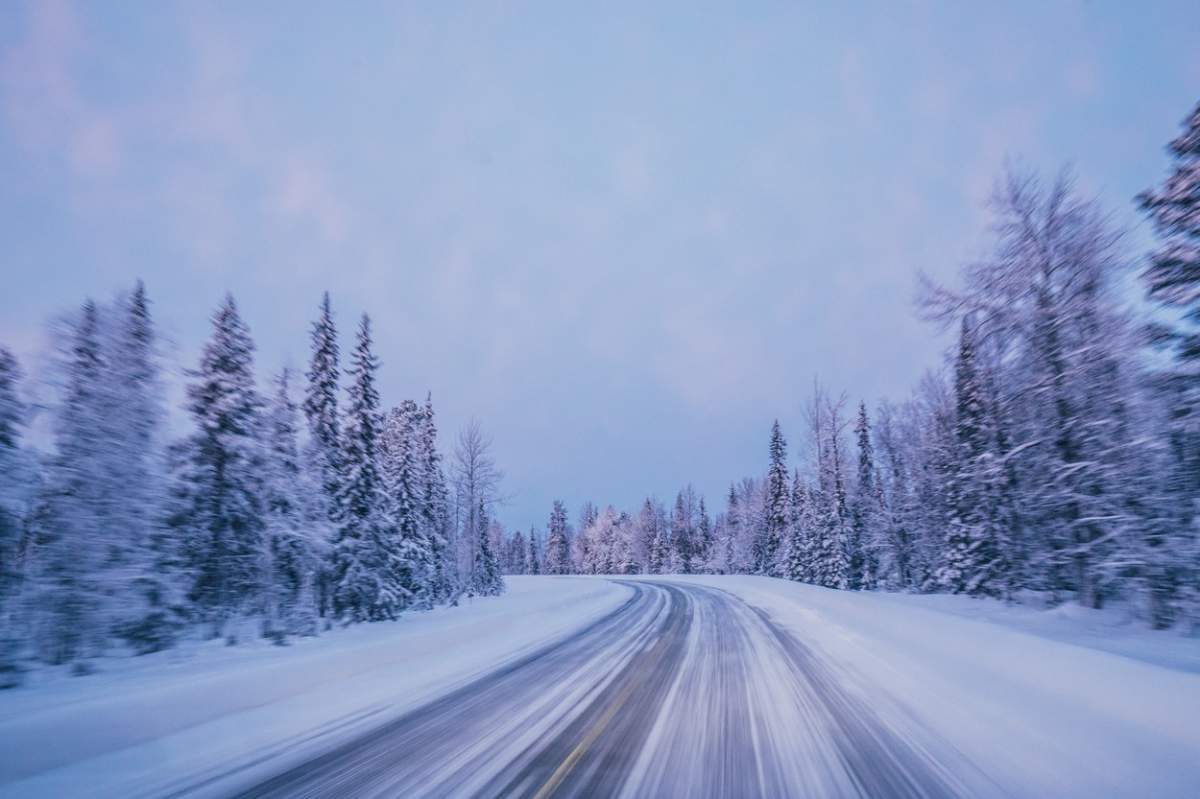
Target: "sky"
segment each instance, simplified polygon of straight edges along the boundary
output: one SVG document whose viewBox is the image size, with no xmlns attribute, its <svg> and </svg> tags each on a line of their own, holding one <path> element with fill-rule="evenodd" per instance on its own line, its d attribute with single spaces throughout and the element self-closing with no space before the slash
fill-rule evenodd
<svg viewBox="0 0 1200 799">
<path fill-rule="evenodd" d="M 6 2 L 0 29 L 0 342 L 20 354 L 35 383 L 46 355 L 46 322 L 90 296 L 104 299 L 144 278 L 175 362 L 193 365 L 220 297 L 232 291 L 256 340 L 261 383 L 284 364 L 304 368 L 308 331 L 323 291 L 330 290 L 347 352 L 358 315 L 372 315 L 385 404 L 433 392 L 446 448 L 461 425 L 475 417 L 491 435 L 509 500 L 499 515 L 511 525 L 544 527 L 553 498 L 634 508 L 649 493 L 668 501 L 689 481 L 717 505 L 731 479 L 762 472 L 773 418 L 798 450 L 803 404 L 816 378 L 855 401 L 905 397 L 925 369 L 940 365 L 946 341 L 912 311 L 917 270 L 953 283 L 959 265 L 987 250 L 986 195 L 1007 161 L 1050 174 L 1067 164 L 1130 232 L 1132 258 L 1149 236 L 1130 199 L 1166 174 L 1164 146 L 1200 97 L 1200 21 L 1192 2 L 914 3 L 97 3 Z"/>
</svg>

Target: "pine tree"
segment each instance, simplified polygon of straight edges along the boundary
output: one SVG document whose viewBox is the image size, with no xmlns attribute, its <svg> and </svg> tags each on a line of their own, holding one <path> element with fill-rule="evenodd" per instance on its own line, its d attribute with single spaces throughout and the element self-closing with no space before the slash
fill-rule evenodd
<svg viewBox="0 0 1200 799">
<path fill-rule="evenodd" d="M 437 448 L 437 430 L 431 393 L 428 393 L 419 421 L 418 449 L 417 458 L 422 489 L 420 506 L 424 540 L 428 542 L 433 568 L 431 577 L 430 592 L 435 602 L 447 601 L 455 591 L 454 579 L 455 567 L 454 551 L 449 540 L 451 526 L 448 505 L 449 492 L 442 463 L 442 457 Z"/>
<path fill-rule="evenodd" d="M 205 618 L 212 622 L 214 634 L 222 634 L 227 621 L 237 614 L 257 610 L 263 591 L 264 514 L 262 503 L 260 420 L 261 402 L 256 391 L 253 370 L 253 342 L 230 294 L 212 317 L 213 332 L 187 390 L 188 406 L 197 427 L 188 444 L 183 478 L 187 500 L 185 518 L 191 567 L 195 577 L 189 596 Z"/>
<path fill-rule="evenodd" d="M 351 379 L 343 430 L 343 481 L 338 503 L 342 518 L 333 546 L 333 608 L 341 616 L 353 622 L 392 619 L 414 598 L 402 582 L 411 568 L 411 552 L 406 550 L 388 514 L 388 498 L 380 468 L 379 451 L 382 422 L 375 379 L 378 362 L 371 352 L 370 318 L 364 314 L 358 330 L 356 347 L 348 373 Z"/>
<path fill-rule="evenodd" d="M 570 551 L 567 510 L 563 502 L 555 500 L 549 522 L 544 569 L 544 573 L 559 575 L 571 573 Z"/>
<path fill-rule="evenodd" d="M 342 446 L 338 408 L 339 373 L 339 348 L 329 292 L 324 292 L 319 317 L 312 327 L 311 334 L 312 352 L 303 409 L 309 430 L 308 460 L 320 484 L 323 510 L 330 523 L 337 524 L 341 521 L 338 504 L 342 491 Z"/>
<path fill-rule="evenodd" d="M 673 573 L 689 574 L 693 573 L 695 548 L 691 509 L 691 487 L 677 494 L 671 525 L 671 549 L 668 569 Z"/>
<path fill-rule="evenodd" d="M 811 538 L 813 523 L 806 490 L 798 469 L 794 474 L 791 498 L 787 544 L 785 548 L 786 558 L 782 576 L 794 581 L 809 582 L 813 581 L 812 570 L 813 554 L 811 550 Z"/>
<path fill-rule="evenodd" d="M 297 448 L 298 409 L 291 396 L 291 372 L 285 368 L 275 380 L 276 390 L 266 414 L 265 425 L 266 453 L 264 499 L 266 514 L 267 557 L 269 589 L 263 635 L 282 643 L 284 635 L 315 635 L 317 631 L 317 601 L 314 580 L 318 565 L 324 552 L 320 540 L 314 540 L 311 535 L 314 520 L 307 516 L 304 498 L 305 478 Z"/>
<path fill-rule="evenodd" d="M 721 573 L 730 574 L 737 573 L 736 548 L 740 537 L 741 523 L 741 510 L 739 506 L 738 496 L 735 485 L 731 482 L 728 496 L 725 517 L 724 534 L 722 538 L 723 560 Z"/>
<path fill-rule="evenodd" d="M 17 359 L 6 349 L 0 346 L 0 689 L 17 686 L 21 679 L 19 661 L 26 636 L 18 621 L 17 595 L 24 575 L 25 528 L 36 484 L 34 462 L 23 449 L 22 439 L 27 419 L 27 409 L 18 392 L 21 372 Z"/>
<path fill-rule="evenodd" d="M 531 527 L 528 540 L 528 552 L 525 561 L 525 573 L 532 575 L 537 575 L 541 573 L 542 567 L 541 563 L 542 559 L 536 530 Z"/>
<path fill-rule="evenodd" d="M 1173 325 L 1155 327 L 1157 342 L 1171 347 L 1174 357 L 1173 367 L 1158 375 L 1159 394 L 1169 411 L 1165 444 L 1168 455 L 1160 472 L 1160 486 L 1169 495 L 1167 519 L 1150 527 L 1167 529 L 1144 536 L 1146 559 L 1144 580 L 1149 594 L 1155 627 L 1169 626 L 1180 613 L 1189 613 L 1194 621 L 1200 617 L 1200 526 L 1195 498 L 1200 495 L 1200 103 L 1183 123 L 1183 131 L 1167 146 L 1174 163 L 1171 173 L 1159 188 L 1139 194 L 1140 205 L 1150 218 L 1160 241 L 1142 275 L 1149 299 L 1165 307 L 1180 317 Z M 1181 552 L 1194 553 L 1191 558 L 1179 558 Z M 1175 552 L 1175 556 L 1162 557 L 1164 551 Z"/>
<path fill-rule="evenodd" d="M 857 481 L 852 502 L 849 552 L 850 556 L 848 584 L 852 590 L 875 588 L 878 569 L 876 551 L 876 525 L 878 518 L 878 486 L 871 437 L 871 430 L 865 403 L 860 402 L 855 429 L 859 455 Z"/>
<path fill-rule="evenodd" d="M 481 500 L 476 516 L 478 522 L 477 556 L 475 560 L 470 582 L 472 593 L 479 596 L 497 596 L 504 591 L 504 583 L 496 556 L 492 548 L 489 531 L 490 525 L 486 506 Z"/>
<path fill-rule="evenodd" d="M 37 534 L 38 550 L 33 629 L 38 630 L 38 656 L 52 664 L 76 661 L 81 674 L 91 669 L 81 659 L 101 654 L 105 644 L 107 620 L 102 584 L 96 579 L 105 559 L 103 512 L 107 501 L 106 457 L 104 428 L 107 423 L 103 379 L 105 365 L 101 357 L 99 312 L 94 302 L 87 300 L 71 328 L 65 367 L 67 381 L 64 396 L 55 418 L 56 453 L 50 465 L 43 511 L 39 515 Z"/>
<path fill-rule="evenodd" d="M 713 557 L 714 543 L 714 537 L 712 521 L 708 513 L 704 498 L 700 496 L 697 514 L 696 533 L 696 549 L 695 562 L 697 566 L 697 571 L 712 573 L 711 561 Z"/>
<path fill-rule="evenodd" d="M 955 366 L 956 428 L 956 447 L 952 473 L 948 487 L 952 512 L 946 535 L 946 543 L 939 578 L 941 584 L 949 591 L 974 594 L 994 592 L 993 575 L 998 555 L 987 518 L 989 499 L 980 465 L 990 444 L 982 382 L 977 369 L 975 350 L 969 319 L 964 318 L 961 326 L 958 355 Z"/>
<path fill-rule="evenodd" d="M 778 560 L 788 523 L 789 495 L 786 444 L 777 419 L 773 424 L 769 449 L 770 464 L 767 475 L 763 525 L 755 552 L 755 569 L 757 574 L 776 575 L 780 572 Z"/>
<path fill-rule="evenodd" d="M 384 421 L 380 442 L 380 456 L 381 472 L 388 497 L 391 521 L 399 538 L 399 550 L 405 554 L 399 581 L 406 593 L 425 607 L 432 606 L 435 557 L 432 546 L 426 537 L 422 508 L 423 493 L 419 471 L 419 428 L 422 412 L 415 402 L 407 400 L 388 413 Z"/>
<path fill-rule="evenodd" d="M 158 447 L 159 427 L 164 416 L 156 337 L 144 284 L 138 280 L 131 295 L 117 305 L 118 320 L 110 337 L 111 363 L 106 375 L 109 385 L 106 395 L 109 406 L 108 475 L 112 494 L 121 498 L 110 505 L 109 523 L 117 540 L 110 549 L 111 561 L 105 581 L 126 587 L 115 621 L 115 632 L 138 653 L 156 652 L 173 644 L 184 600 L 177 588 L 180 576 L 174 573 L 177 554 L 164 527 L 163 486 L 160 479 L 161 453 Z"/>
</svg>

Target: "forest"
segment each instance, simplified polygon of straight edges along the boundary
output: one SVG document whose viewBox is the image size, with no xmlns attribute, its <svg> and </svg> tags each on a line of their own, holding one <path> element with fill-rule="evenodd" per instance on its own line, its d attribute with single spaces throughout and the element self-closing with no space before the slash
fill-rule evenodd
<svg viewBox="0 0 1200 799">
<path fill-rule="evenodd" d="M 757 574 L 843 589 L 958 593 L 1049 605 L 1072 601 L 1091 608 L 1124 601 L 1151 627 L 1200 626 L 1200 383 L 1200 105 L 1168 148 L 1173 163 L 1165 181 L 1136 198 L 1158 237 L 1148 256 L 1130 252 L 1125 231 L 1064 172 L 1050 181 L 1014 168 L 1000 179 L 991 205 L 993 245 L 988 257 L 964 266 L 958 286 L 921 279 L 917 313 L 955 337 L 944 367 L 923 375 L 910 397 L 869 406 L 815 383 L 792 449 L 777 421 L 770 429 L 765 472 L 735 480 L 715 502 L 687 486 L 667 505 L 652 496 L 628 511 L 587 504 L 573 522 L 563 502 L 554 503 L 544 532 L 505 530 L 499 471 L 486 433 L 474 422 L 459 432 L 448 454 L 440 451 L 432 397 L 383 402 L 369 316 L 362 315 L 344 356 L 329 293 L 322 298 L 310 330 L 310 356 L 303 376 L 282 370 L 260 384 L 251 332 L 232 295 L 220 302 L 198 362 L 189 366 L 184 407 L 167 408 L 165 357 L 147 288 L 139 281 L 108 302 L 85 301 L 49 332 L 56 347 L 52 406 L 33 408 L 22 368 L 10 351 L 0 348 L 0 684 L 13 685 L 28 669 L 57 664 L 86 675 L 101 655 L 160 652 L 187 638 L 266 638 L 282 643 L 342 624 L 377 621 L 504 590 L 503 574 Z M 37 414 L 49 416 L 52 441 L 35 441 L 29 426 Z M 186 415 L 189 433 L 176 437 L 166 419 Z"/>
</svg>

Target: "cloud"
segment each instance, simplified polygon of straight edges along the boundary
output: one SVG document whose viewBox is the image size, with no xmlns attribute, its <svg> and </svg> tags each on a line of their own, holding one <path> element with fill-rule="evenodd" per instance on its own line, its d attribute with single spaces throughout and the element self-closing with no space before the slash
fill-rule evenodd
<svg viewBox="0 0 1200 799">
<path fill-rule="evenodd" d="M 66 0 L 48 0 L 28 5 L 26 30 L 23 37 L 0 60 L 0 98 L 4 117 L 15 140 L 29 152 L 42 154 L 65 165 L 76 178 L 92 178 L 113 173 L 119 167 L 121 138 L 115 119 L 83 98 L 72 62 L 88 44 L 78 17 Z"/>
</svg>

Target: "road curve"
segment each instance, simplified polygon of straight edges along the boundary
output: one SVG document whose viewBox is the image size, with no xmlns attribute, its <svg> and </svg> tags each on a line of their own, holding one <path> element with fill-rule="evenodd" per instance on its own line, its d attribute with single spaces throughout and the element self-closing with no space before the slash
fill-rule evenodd
<svg viewBox="0 0 1200 799">
<path fill-rule="evenodd" d="M 758 610 L 720 589 L 639 579 L 625 582 L 633 594 L 622 606 L 577 633 L 243 792 L 242 797 L 687 797 L 954 797 L 977 791 L 967 787 L 971 768 L 954 756 L 953 748 L 885 725 L 862 696 L 843 685 L 829 665 Z"/>
</svg>

